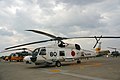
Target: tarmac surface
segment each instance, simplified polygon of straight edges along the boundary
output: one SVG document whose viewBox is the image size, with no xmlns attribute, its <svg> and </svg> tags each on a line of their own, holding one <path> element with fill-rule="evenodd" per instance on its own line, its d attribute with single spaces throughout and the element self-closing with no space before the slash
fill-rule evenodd
<svg viewBox="0 0 120 80">
<path fill-rule="evenodd" d="M 82 63 L 80 64 L 75 63 L 77 62 L 63 63 L 61 67 L 49 66 L 42 66 L 44 65 L 37 66 L 33 64 L 26 64 L 23 62 L 9 62 L 1 61 L 0 64 L 0 80 L 120 80 L 120 57 L 115 58 L 111 57 L 97 57 L 99 58 L 94 58 L 87 60 L 82 60 Z"/>
</svg>

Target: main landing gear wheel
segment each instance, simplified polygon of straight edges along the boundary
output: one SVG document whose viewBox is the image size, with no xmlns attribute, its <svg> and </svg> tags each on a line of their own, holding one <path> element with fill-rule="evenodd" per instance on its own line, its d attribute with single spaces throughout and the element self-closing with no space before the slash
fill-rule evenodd
<svg viewBox="0 0 120 80">
<path fill-rule="evenodd" d="M 56 64 L 54 64 L 58 67 L 61 67 L 61 62 L 60 61 L 56 61 Z"/>
<path fill-rule="evenodd" d="M 82 62 L 80 61 L 79 59 L 77 62 L 78 64 Z"/>
</svg>

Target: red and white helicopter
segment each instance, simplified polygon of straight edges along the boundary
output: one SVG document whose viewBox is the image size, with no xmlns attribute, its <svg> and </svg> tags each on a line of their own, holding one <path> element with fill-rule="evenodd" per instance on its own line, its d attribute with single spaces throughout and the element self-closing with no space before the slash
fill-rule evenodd
<svg viewBox="0 0 120 80">
<path fill-rule="evenodd" d="M 80 38 L 94 38 L 96 39 L 96 43 L 94 47 L 95 47 L 101 38 L 120 38 L 120 37 L 109 36 L 103 37 L 104 36 L 96 37 L 98 36 L 90 37 L 73 37 L 69 38 L 63 37 L 57 37 L 53 35 L 42 31 L 34 30 L 27 30 L 25 31 L 30 31 L 40 34 L 42 34 L 51 38 L 52 39 L 46 40 L 33 42 L 20 45 L 9 47 L 4 49 L 7 50 L 18 47 L 29 45 L 40 43 L 48 42 L 51 41 L 55 41 L 55 44 L 49 45 L 50 46 L 39 47 L 35 49 L 32 53 L 32 56 L 27 56 L 23 59 L 26 61 L 30 61 L 36 64 L 36 65 L 43 64 L 49 65 L 54 64 L 58 67 L 60 67 L 62 62 L 66 62 L 77 61 L 77 63 L 81 63 L 81 59 L 85 58 L 94 57 L 97 55 L 95 52 L 89 50 L 85 50 L 81 49 L 80 45 L 78 44 L 72 44 L 63 42 L 63 40 L 69 39 Z"/>
</svg>

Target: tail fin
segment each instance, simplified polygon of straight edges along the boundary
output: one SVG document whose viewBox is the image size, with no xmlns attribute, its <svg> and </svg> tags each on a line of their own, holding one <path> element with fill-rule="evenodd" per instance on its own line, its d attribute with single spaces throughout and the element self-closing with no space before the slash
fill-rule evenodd
<svg viewBox="0 0 120 80">
<path fill-rule="evenodd" d="M 99 53 L 101 49 L 101 43 L 103 42 L 99 42 L 99 44 L 97 48 L 95 49 L 96 53 Z"/>
</svg>

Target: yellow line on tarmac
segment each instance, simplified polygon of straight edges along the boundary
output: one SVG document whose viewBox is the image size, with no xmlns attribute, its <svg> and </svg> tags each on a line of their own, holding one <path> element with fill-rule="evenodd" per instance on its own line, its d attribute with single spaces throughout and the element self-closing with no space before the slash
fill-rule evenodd
<svg viewBox="0 0 120 80">
<path fill-rule="evenodd" d="M 54 70 L 50 70 L 50 72 L 61 72 L 61 70 L 57 69 L 52 69 Z"/>
</svg>

